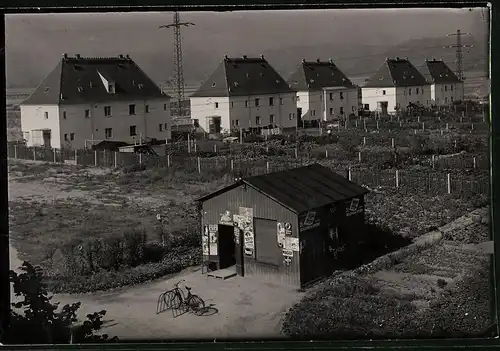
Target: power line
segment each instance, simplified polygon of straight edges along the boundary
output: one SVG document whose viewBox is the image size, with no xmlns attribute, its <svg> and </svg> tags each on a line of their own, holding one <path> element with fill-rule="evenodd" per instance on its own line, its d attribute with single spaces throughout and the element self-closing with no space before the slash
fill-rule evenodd
<svg viewBox="0 0 500 351">
<path fill-rule="evenodd" d="M 454 45 L 445 46 L 445 48 L 455 48 L 456 50 L 456 74 L 459 79 L 462 83 L 463 85 L 463 53 L 462 49 L 465 48 L 470 47 L 474 47 L 474 45 L 463 45 L 462 42 L 462 35 L 470 35 L 470 33 L 462 33 L 459 28 L 455 33 L 451 33 L 446 36 L 456 36 L 456 44 Z M 463 98 L 463 93 L 464 95 L 463 88 L 462 89 L 462 100 Z"/>
<path fill-rule="evenodd" d="M 174 14 L 174 20 L 172 24 L 164 25 L 159 26 L 159 28 L 174 28 L 174 74 L 176 83 L 175 87 L 176 99 L 176 103 L 175 110 L 176 114 L 180 116 L 184 116 L 185 109 L 183 107 L 183 102 L 185 98 L 184 89 L 185 89 L 184 82 L 183 68 L 182 49 L 182 39 L 180 29 L 182 26 L 187 27 L 195 24 L 191 22 L 180 22 L 179 12 L 175 11 Z"/>
</svg>

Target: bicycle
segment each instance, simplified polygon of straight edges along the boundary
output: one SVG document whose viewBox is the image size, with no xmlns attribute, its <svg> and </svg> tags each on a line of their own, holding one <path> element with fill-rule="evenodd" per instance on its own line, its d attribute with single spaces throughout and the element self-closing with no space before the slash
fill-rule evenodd
<svg viewBox="0 0 500 351">
<path fill-rule="evenodd" d="M 184 292 L 178 285 L 185 280 L 181 280 L 175 284 L 173 289 L 166 292 L 162 294 L 163 298 L 164 305 L 171 309 L 179 309 L 182 307 L 186 307 L 188 311 L 190 311 L 195 314 L 200 313 L 204 313 L 205 307 L 205 302 L 197 295 L 191 293 L 192 287 L 184 286 L 187 292 L 187 296 Z"/>
</svg>

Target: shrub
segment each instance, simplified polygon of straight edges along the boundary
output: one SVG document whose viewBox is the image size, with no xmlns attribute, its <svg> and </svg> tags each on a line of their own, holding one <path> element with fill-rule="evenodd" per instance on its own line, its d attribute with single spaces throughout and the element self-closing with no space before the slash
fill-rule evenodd
<svg viewBox="0 0 500 351">
<path fill-rule="evenodd" d="M 441 278 L 437 280 L 437 284 L 439 288 L 443 289 L 447 284 L 447 282 L 443 279 Z"/>
<path fill-rule="evenodd" d="M 47 344 L 58 344 L 69 343 L 71 339 L 76 343 L 91 342 L 103 342 L 108 341 L 108 335 L 94 335 L 103 327 L 102 319 L 107 311 L 96 312 L 87 315 L 87 320 L 77 327 L 72 329 L 73 324 L 77 321 L 77 312 L 82 303 L 78 302 L 64 306 L 57 312 L 58 306 L 49 301 L 53 298 L 48 295 L 47 285 L 43 282 L 43 277 L 40 267 L 34 267 L 26 261 L 20 268 L 24 272 L 19 274 L 10 270 L 10 280 L 13 286 L 15 296 L 23 298 L 19 302 L 11 303 L 15 309 L 23 309 L 23 314 L 11 309 L 10 325 L 3 336 L 3 342 L 9 344 Z M 116 337 L 110 341 L 117 341 Z"/>
<path fill-rule="evenodd" d="M 122 172 L 126 174 L 129 173 L 136 172 L 140 172 L 146 170 L 146 168 L 147 168 L 145 164 L 142 164 L 136 163 L 122 168 Z"/>
</svg>

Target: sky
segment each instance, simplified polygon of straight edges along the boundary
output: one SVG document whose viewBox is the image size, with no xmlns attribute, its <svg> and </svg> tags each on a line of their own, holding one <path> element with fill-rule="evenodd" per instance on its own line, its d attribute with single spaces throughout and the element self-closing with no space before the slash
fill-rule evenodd
<svg viewBox="0 0 500 351">
<path fill-rule="evenodd" d="M 191 75 L 185 67 L 187 79 L 191 76 L 197 79 L 214 69 L 213 65 L 226 53 L 230 56 L 255 55 L 266 52 L 283 53 L 283 60 L 287 59 L 287 50 L 302 46 L 307 57 L 307 46 L 330 47 L 329 55 L 353 56 L 399 44 L 412 39 L 442 37 L 459 29 L 472 34 L 475 39 L 486 40 L 487 20 L 484 12 L 479 9 L 417 9 L 333 10 L 312 10 L 209 12 L 181 12 L 181 21 L 194 22 L 195 26 L 183 29 L 183 49 Z M 158 68 L 158 79 L 164 79 L 172 65 L 173 35 L 171 30 L 159 30 L 158 25 L 172 23 L 172 12 L 132 12 L 125 13 L 47 14 L 15 14 L 6 16 L 6 46 L 8 83 L 25 85 L 41 79 L 55 66 L 65 52 L 71 54 L 79 53 L 83 56 L 115 56 L 121 53 L 128 54 L 145 67 L 147 72 L 162 62 L 167 66 L 165 73 Z"/>
</svg>

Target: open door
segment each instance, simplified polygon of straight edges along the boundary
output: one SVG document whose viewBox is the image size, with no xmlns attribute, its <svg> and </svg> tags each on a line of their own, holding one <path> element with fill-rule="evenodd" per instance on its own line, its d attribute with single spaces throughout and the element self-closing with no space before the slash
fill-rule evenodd
<svg viewBox="0 0 500 351">
<path fill-rule="evenodd" d="M 224 225 L 218 224 L 218 244 L 219 268 L 222 269 L 230 267 L 235 265 L 235 244 L 233 232 L 234 232 L 233 227 L 228 225 Z"/>
<path fill-rule="evenodd" d="M 43 144 L 45 148 L 51 148 L 51 130 L 43 130 Z"/>
<path fill-rule="evenodd" d="M 235 253 L 236 269 L 236 273 L 241 276 L 244 276 L 244 264 L 243 245 L 244 239 L 243 235 L 243 231 L 237 226 L 234 226 Z"/>
</svg>

